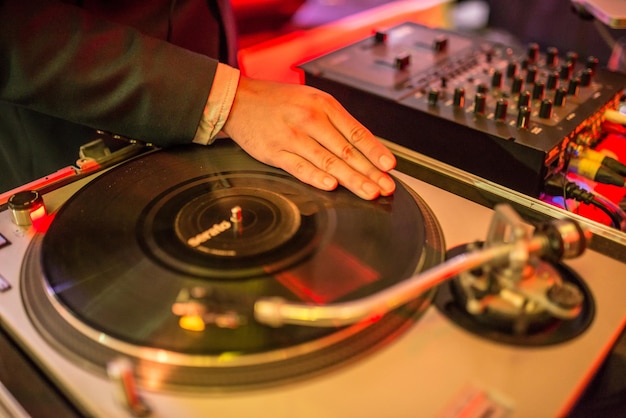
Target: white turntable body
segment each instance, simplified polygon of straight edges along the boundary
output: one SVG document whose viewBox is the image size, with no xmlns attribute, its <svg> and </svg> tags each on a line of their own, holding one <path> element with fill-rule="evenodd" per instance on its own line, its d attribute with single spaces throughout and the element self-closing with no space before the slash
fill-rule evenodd
<svg viewBox="0 0 626 418">
<path fill-rule="evenodd" d="M 378 350 L 344 366 L 314 377 L 262 389 L 221 393 L 196 391 L 192 393 L 157 390 L 143 386 L 138 391 L 151 410 L 151 417 L 251 417 L 255 416 L 332 418 L 361 417 L 546 417 L 563 416 L 574 404 L 611 348 L 626 322 L 626 306 L 623 302 L 626 291 L 626 264 L 588 249 L 581 257 L 565 261 L 588 285 L 595 301 L 596 311 L 592 325 L 579 336 L 567 342 L 543 347 L 519 347 L 486 340 L 460 328 L 445 317 L 433 306 L 405 333 Z M 0 248 L 0 275 L 11 287 L 0 293 L 0 322 L 25 350 L 85 414 L 102 417 L 123 417 L 132 415 L 117 399 L 114 384 L 105 376 L 93 372 L 80 363 L 71 361 L 42 338 L 27 316 L 20 293 L 20 272 L 25 253 L 34 233 L 31 229 L 16 226 L 11 220 L 9 211 L 0 212 L 0 232 L 11 244 Z M 484 239 L 494 211 L 403 174 L 394 173 L 427 202 L 440 223 L 448 247 Z M 60 206 L 81 184 L 77 182 L 43 197 L 49 212 Z"/>
</svg>

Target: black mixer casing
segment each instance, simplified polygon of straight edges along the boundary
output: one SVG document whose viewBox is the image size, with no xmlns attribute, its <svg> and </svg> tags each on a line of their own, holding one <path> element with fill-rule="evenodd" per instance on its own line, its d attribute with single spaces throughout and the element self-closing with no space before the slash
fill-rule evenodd
<svg viewBox="0 0 626 418">
<path fill-rule="evenodd" d="M 536 197 L 541 193 L 544 181 L 549 175 L 562 169 L 567 164 L 569 144 L 581 137 L 597 139 L 599 127 L 605 109 L 618 107 L 626 81 L 625 75 L 598 68 L 592 56 L 582 63 L 576 63 L 567 71 L 561 68 L 568 62 L 551 51 L 550 55 L 539 53 L 534 46 L 522 48 L 407 22 L 346 47 L 301 65 L 305 75 L 305 83 L 330 93 L 338 99 L 347 110 L 375 134 L 400 145 L 522 193 Z M 527 108 L 520 111 L 520 94 L 513 90 L 514 79 L 509 70 L 522 80 L 521 92 L 530 95 Z M 566 92 L 572 80 L 579 76 L 583 77 L 574 94 Z M 564 100 L 561 104 L 556 96 L 558 87 L 563 89 Z"/>
</svg>

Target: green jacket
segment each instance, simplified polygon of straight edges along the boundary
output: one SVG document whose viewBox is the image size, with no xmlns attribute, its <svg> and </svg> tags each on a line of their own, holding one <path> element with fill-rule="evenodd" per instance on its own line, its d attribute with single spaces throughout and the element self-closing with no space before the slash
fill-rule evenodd
<svg viewBox="0 0 626 418">
<path fill-rule="evenodd" d="M 96 129 L 164 146 L 192 141 L 213 81 L 218 59 L 232 64 L 235 58 L 232 16 L 228 1 L 190 0 L 84 0 L 75 4 L 46 0 L 0 0 L 0 139 L 0 193 L 74 163 L 78 156 L 78 147 L 96 138 Z"/>
</svg>

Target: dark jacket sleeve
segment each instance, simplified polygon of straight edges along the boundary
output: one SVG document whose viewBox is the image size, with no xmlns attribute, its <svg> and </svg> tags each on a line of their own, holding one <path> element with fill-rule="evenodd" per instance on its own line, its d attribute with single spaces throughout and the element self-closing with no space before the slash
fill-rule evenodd
<svg viewBox="0 0 626 418">
<path fill-rule="evenodd" d="M 0 100 L 50 116 L 82 125 L 165 146 L 173 143 L 190 142 L 193 138 L 212 84 L 217 64 L 216 60 L 143 34 L 135 29 L 113 23 L 77 7 L 59 2 L 43 0 L 0 0 Z"/>
</svg>

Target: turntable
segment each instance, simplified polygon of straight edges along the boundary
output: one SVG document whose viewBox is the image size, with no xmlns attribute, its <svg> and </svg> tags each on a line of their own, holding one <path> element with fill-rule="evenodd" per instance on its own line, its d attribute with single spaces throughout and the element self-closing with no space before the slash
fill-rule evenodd
<svg viewBox="0 0 626 418">
<path fill-rule="evenodd" d="M 208 147 L 190 146 L 146 153 L 92 178 L 75 182 L 42 197 L 50 215 L 28 227 L 17 226 L 8 210 L 0 213 L 0 231 L 7 245 L 0 248 L 0 275 L 4 283 L 0 298 L 0 318 L 5 329 L 82 414 L 100 416 L 250 416 L 265 411 L 273 416 L 319 417 L 448 416 L 489 413 L 495 416 L 553 416 L 565 414 L 574 404 L 623 327 L 626 311 L 621 302 L 626 286 L 620 279 L 626 265 L 585 248 L 586 234 L 572 221 L 558 221 L 534 228 L 524 223 L 508 206 L 488 209 L 396 171 L 397 193 L 372 202 L 362 201 L 345 190 L 323 193 L 254 160 L 229 141 Z"/>
</svg>

